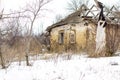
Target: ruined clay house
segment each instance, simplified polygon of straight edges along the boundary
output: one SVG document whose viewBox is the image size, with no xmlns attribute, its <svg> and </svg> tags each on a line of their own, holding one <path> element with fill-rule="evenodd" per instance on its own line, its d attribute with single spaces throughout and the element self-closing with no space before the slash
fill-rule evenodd
<svg viewBox="0 0 120 80">
<path fill-rule="evenodd" d="M 64 19 L 59 22 L 56 23 L 50 26 L 45 30 L 48 32 L 49 32 L 50 42 L 50 51 L 55 52 L 72 51 L 79 52 L 83 51 L 88 52 L 94 52 L 95 50 L 96 40 L 95 42 L 96 35 L 96 31 L 98 20 L 99 13 L 99 9 L 94 5 L 93 6 L 89 8 L 85 5 L 82 5 L 79 10 L 71 14 Z M 119 50 L 120 48 L 120 24 L 119 20 L 120 22 L 120 13 L 116 8 L 115 6 L 111 6 L 113 7 L 109 9 L 106 7 L 104 7 L 104 13 L 106 20 L 107 24 L 105 28 L 106 38 L 106 51 L 110 53 L 113 53 Z"/>
</svg>

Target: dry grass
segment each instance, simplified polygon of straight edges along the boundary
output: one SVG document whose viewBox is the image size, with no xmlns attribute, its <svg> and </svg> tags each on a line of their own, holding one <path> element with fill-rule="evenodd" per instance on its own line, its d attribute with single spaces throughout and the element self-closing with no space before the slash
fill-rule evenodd
<svg viewBox="0 0 120 80">
<path fill-rule="evenodd" d="M 106 52 L 101 52 L 103 53 L 94 53 L 89 55 L 89 57 L 93 58 L 102 57 L 108 57 L 113 56 L 111 54 Z"/>
<path fill-rule="evenodd" d="M 25 56 L 26 42 L 25 43 L 24 39 L 21 39 L 17 41 L 14 43 L 15 44 L 11 46 L 6 43 L 4 43 L 1 47 L 1 52 L 3 56 L 3 59 L 5 64 L 9 64 L 14 61 L 19 61 L 20 62 L 24 60 L 25 60 Z M 32 39 L 31 41 L 30 50 L 30 54 L 28 55 L 33 56 L 41 53 L 41 50 L 42 48 L 40 44 L 37 44 L 39 43 L 35 41 L 37 40 Z"/>
</svg>

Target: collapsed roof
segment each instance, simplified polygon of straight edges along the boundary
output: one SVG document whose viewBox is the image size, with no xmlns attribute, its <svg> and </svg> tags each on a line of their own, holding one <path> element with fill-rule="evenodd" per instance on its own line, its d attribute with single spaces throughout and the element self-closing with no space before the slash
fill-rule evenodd
<svg viewBox="0 0 120 80">
<path fill-rule="evenodd" d="M 45 30 L 49 32 L 50 32 L 52 28 L 58 27 L 66 24 L 70 23 L 72 19 L 74 22 L 75 17 L 76 18 L 86 19 L 87 21 L 87 19 L 92 21 L 96 23 L 98 19 L 100 12 L 100 10 L 97 6 L 93 5 L 93 6 L 89 8 L 84 4 L 82 5 L 81 5 L 80 9 L 73 13 L 69 15 L 65 18 L 58 22 L 50 26 Z M 110 8 L 106 8 L 108 7 L 104 6 L 104 15 L 106 19 L 107 23 L 114 24 L 120 24 L 120 12 L 114 5 Z"/>
</svg>

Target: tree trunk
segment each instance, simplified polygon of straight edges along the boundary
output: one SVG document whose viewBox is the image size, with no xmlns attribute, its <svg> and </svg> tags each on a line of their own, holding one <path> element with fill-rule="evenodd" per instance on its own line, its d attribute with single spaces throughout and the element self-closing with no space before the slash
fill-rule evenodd
<svg viewBox="0 0 120 80">
<path fill-rule="evenodd" d="M 30 43 L 30 39 L 26 40 L 28 41 L 27 44 L 26 55 L 25 53 L 26 61 L 26 65 L 29 66 L 30 66 L 29 59 L 29 53 Z"/>
<path fill-rule="evenodd" d="M 3 56 L 1 52 L 1 47 L 0 49 L 0 56 L 2 69 L 5 69 L 6 68 L 5 65 L 3 58 Z"/>
<path fill-rule="evenodd" d="M 26 54 L 26 65 L 29 66 L 30 66 L 29 59 L 29 57 L 27 53 Z"/>
</svg>

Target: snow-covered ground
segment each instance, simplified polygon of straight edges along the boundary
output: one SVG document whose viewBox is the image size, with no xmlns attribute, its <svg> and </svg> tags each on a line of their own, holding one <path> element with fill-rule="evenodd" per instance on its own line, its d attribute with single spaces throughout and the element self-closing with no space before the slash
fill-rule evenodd
<svg viewBox="0 0 120 80">
<path fill-rule="evenodd" d="M 22 62 L 21 66 L 18 65 L 18 62 L 14 62 L 8 67 L 10 68 L 4 69 L 6 70 L 0 69 L 0 80 L 120 80 L 120 57 L 115 57 L 93 58 L 89 58 L 81 56 L 70 56 L 67 60 L 68 56 L 61 56 L 63 57 L 49 59 L 45 60 L 38 60 L 33 62 L 32 66 L 25 66 L 25 62 Z"/>
</svg>

